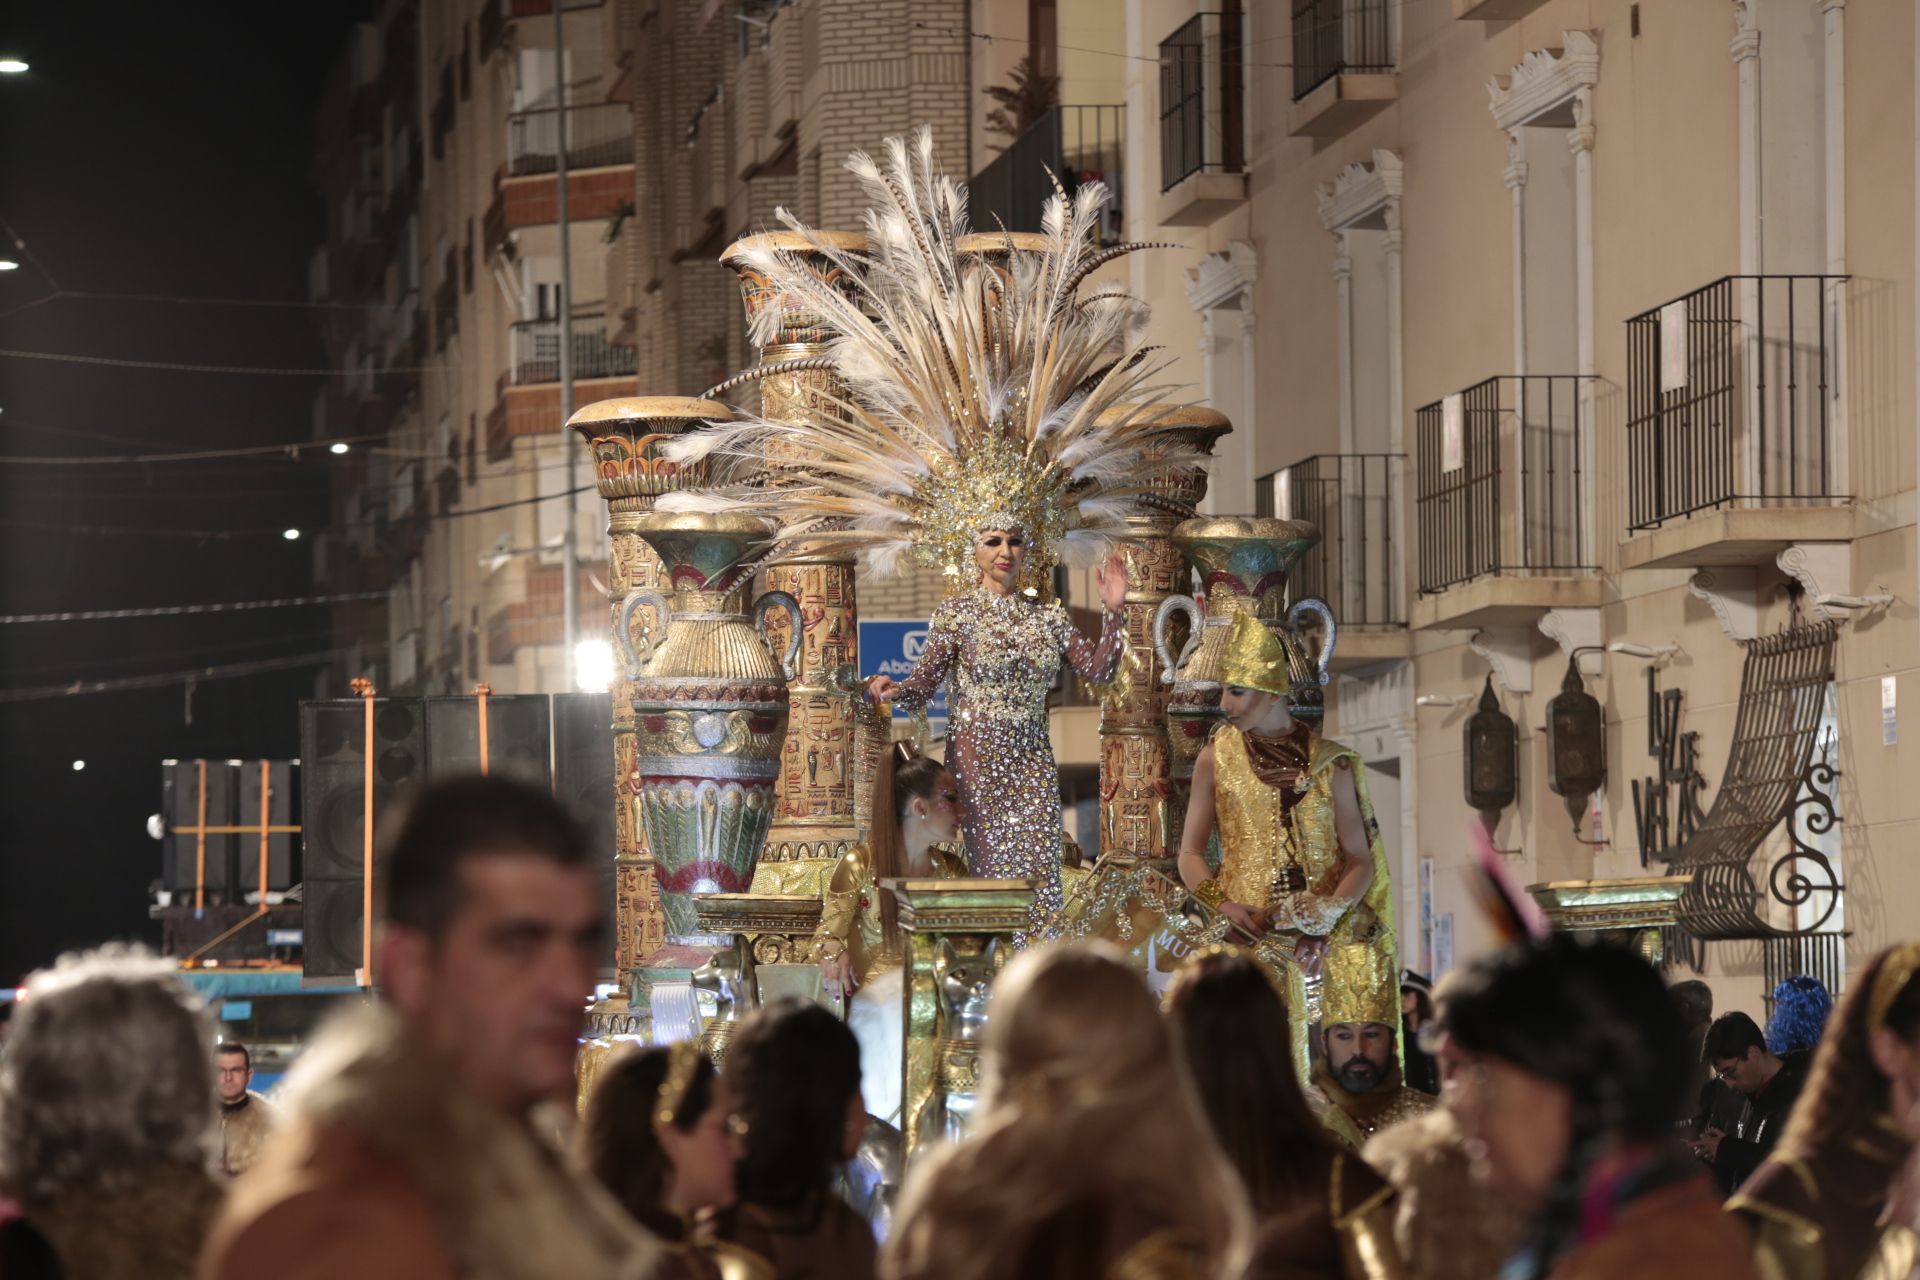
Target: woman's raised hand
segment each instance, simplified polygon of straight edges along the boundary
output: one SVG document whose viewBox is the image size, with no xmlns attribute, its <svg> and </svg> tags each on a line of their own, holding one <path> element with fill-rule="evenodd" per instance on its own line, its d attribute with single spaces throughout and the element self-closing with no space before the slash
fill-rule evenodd
<svg viewBox="0 0 1920 1280">
<path fill-rule="evenodd" d="M 1117 550 L 1111 553 L 1106 563 L 1097 575 L 1096 584 L 1104 607 L 1108 612 L 1118 611 L 1124 603 L 1126 588 L 1126 567 L 1122 554 Z"/>
</svg>

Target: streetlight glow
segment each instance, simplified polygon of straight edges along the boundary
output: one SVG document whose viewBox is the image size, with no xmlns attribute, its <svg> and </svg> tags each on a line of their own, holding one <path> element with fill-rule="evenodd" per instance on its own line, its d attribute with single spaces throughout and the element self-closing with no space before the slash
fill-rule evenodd
<svg viewBox="0 0 1920 1280">
<path fill-rule="evenodd" d="M 0 59 L 0 74 L 21 74 L 30 70 L 28 62 L 18 58 L 6 57 Z"/>
<path fill-rule="evenodd" d="M 348 453 L 350 449 L 349 444 L 343 441 L 336 441 L 330 445 L 329 452 L 335 455 L 344 455 Z"/>
<path fill-rule="evenodd" d="M 73 771 L 78 772 L 83 771 L 86 767 L 87 762 L 83 759 L 76 759 L 72 761 L 72 766 Z"/>
<path fill-rule="evenodd" d="M 301 536 L 301 531 L 297 528 L 289 528 L 284 531 L 282 535 L 285 540 L 292 541 L 298 540 Z"/>
<path fill-rule="evenodd" d="M 9 258 L 0 258 L 0 271 L 13 271 L 19 269 L 21 264 L 16 260 Z"/>
<path fill-rule="evenodd" d="M 584 692 L 601 692 L 609 689 L 614 677 L 614 661 L 611 643 L 606 640 L 586 640 L 576 644 L 574 651 L 575 676 L 577 687 Z"/>
</svg>

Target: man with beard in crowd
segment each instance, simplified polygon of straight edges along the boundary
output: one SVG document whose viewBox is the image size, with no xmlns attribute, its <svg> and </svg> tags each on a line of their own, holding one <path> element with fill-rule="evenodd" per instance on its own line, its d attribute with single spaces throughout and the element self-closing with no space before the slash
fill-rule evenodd
<svg viewBox="0 0 1920 1280">
<path fill-rule="evenodd" d="M 1394 1027 L 1384 1020 L 1322 1022 L 1320 1037 L 1321 1058 L 1314 1071 L 1314 1083 L 1328 1099 L 1351 1119 L 1364 1137 L 1371 1137 L 1374 1133 L 1399 1121 L 1426 1112 L 1436 1104 L 1434 1096 L 1409 1087 L 1403 1083 Z M 1397 990 L 1388 995 L 1397 1002 Z"/>
<path fill-rule="evenodd" d="M 261 1095 L 250 1088 L 253 1077 L 249 1048 L 236 1040 L 217 1045 L 216 1062 L 220 1104 L 221 1168 L 228 1177 L 239 1177 L 257 1160 L 266 1139 L 278 1122 L 278 1110 Z"/>
</svg>

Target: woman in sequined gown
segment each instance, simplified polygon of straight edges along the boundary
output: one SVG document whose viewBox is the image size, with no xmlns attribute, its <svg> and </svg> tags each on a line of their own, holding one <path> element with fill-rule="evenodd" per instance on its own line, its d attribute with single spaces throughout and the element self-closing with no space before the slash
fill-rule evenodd
<svg viewBox="0 0 1920 1280">
<path fill-rule="evenodd" d="M 1062 816 L 1058 772 L 1051 746 L 1046 698 L 1064 662 L 1085 680 L 1112 680 L 1124 653 L 1125 568 L 1116 552 L 1096 579 L 1104 609 L 1100 637 L 1090 642 L 1078 632 L 1058 601 L 1042 605 L 1019 589 L 1029 544 L 1024 530 L 990 528 L 979 531 L 974 550 L 981 577 L 972 591 L 943 603 L 934 613 L 920 663 L 904 682 L 877 675 L 867 683 L 868 696 L 916 711 L 946 682 L 951 699 L 947 763 L 958 785 L 970 872 L 984 878 L 1031 878 L 1038 882 L 1034 918 L 1041 921 L 1059 911 Z"/>
</svg>

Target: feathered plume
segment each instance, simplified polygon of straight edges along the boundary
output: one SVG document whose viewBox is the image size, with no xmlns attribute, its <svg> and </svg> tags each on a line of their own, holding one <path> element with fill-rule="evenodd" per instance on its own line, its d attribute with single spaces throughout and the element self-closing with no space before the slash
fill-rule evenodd
<svg viewBox="0 0 1920 1280">
<path fill-rule="evenodd" d="M 1147 308 L 1123 291 L 1104 287 L 1082 298 L 1079 286 L 1101 265 L 1140 245 L 1099 246 L 1094 232 L 1108 193 L 1098 182 L 1054 195 L 1044 208 L 1044 248 L 1008 247 L 1001 263 L 958 248 L 968 229 L 965 189 L 938 172 L 930 130 L 914 140 L 887 139 L 884 164 L 858 152 L 847 163 L 869 198 L 865 248 L 851 250 L 779 213 L 812 250 L 807 255 L 761 243 L 742 251 L 743 264 L 782 296 L 782 308 L 810 310 L 835 337 L 826 351 L 836 378 L 784 421 L 755 416 L 678 438 L 662 451 L 675 460 L 709 459 L 715 486 L 706 492 L 663 497 L 665 511 L 723 502 L 774 518 L 786 537 L 856 547 L 876 572 L 895 570 L 911 555 L 926 566 L 966 566 L 977 529 L 1016 522 L 1034 540 L 1037 561 L 1090 559 L 1104 550 L 1108 534 L 1171 473 L 1204 465 L 1205 458 L 1148 408 L 1166 363 L 1139 342 Z M 759 311 L 752 338 L 761 346 L 777 336 L 780 308 Z M 791 366 L 818 368 L 817 357 Z"/>
</svg>

